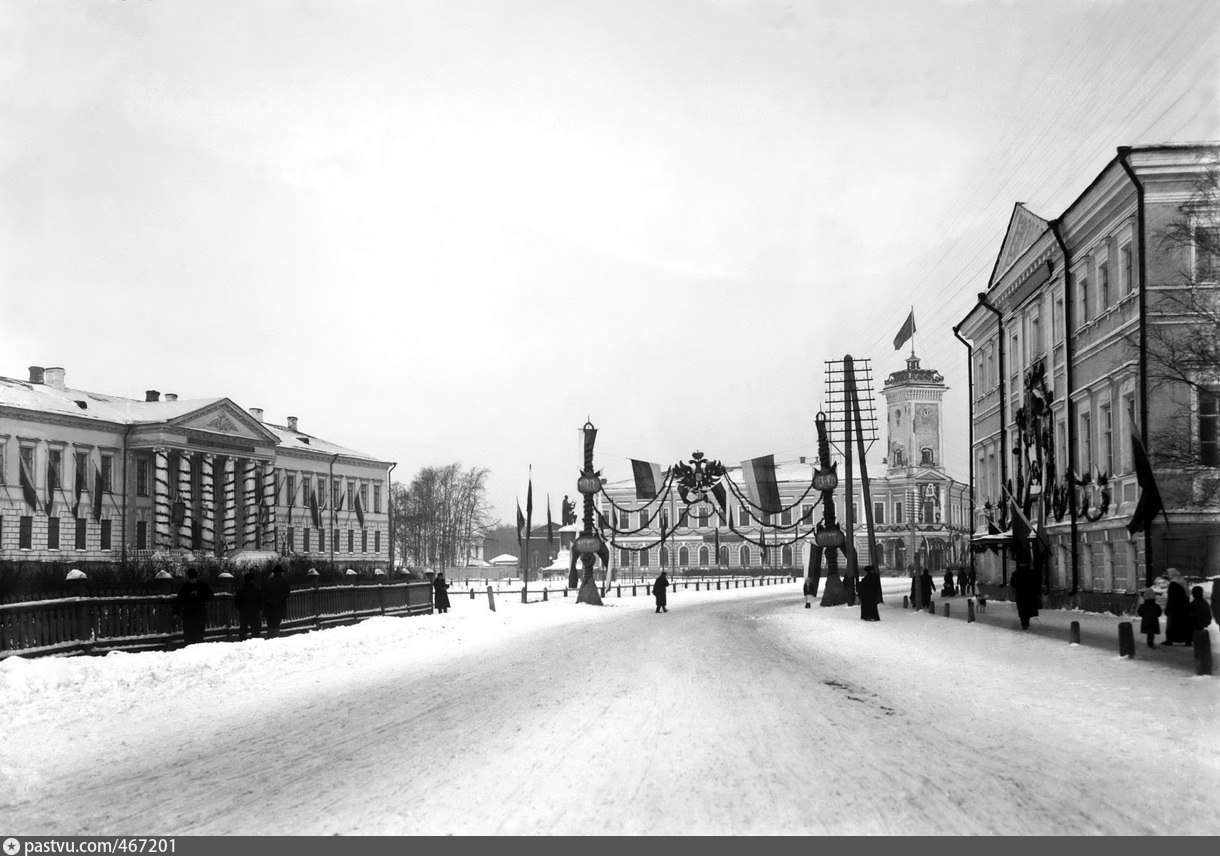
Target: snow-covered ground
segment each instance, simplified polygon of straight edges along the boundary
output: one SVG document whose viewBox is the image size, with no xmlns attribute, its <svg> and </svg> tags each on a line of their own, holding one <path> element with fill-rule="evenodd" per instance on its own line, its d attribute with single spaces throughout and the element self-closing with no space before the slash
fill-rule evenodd
<svg viewBox="0 0 1220 856">
<path fill-rule="evenodd" d="M 1216 750 L 1220 682 L 1193 674 L 1183 648 L 1120 659 L 1115 650 L 1017 631 L 1010 604 L 990 602 L 985 624 L 902 610 L 903 579 L 890 579 L 880 623 L 861 622 L 854 607 L 803 609 L 799 581 L 778 586 L 671 594 L 669 614 L 655 615 L 650 597 L 610 597 L 605 608 L 578 605 L 570 598 L 522 605 L 518 598 L 455 597 L 448 615 L 390 618 L 274 640 L 202 644 L 172 652 L 0 660 L 0 793 L 4 793 L 4 834 L 699 834 L 1220 834 L 1220 754 Z M 1115 616 L 1072 615 L 1107 632 Z"/>
</svg>

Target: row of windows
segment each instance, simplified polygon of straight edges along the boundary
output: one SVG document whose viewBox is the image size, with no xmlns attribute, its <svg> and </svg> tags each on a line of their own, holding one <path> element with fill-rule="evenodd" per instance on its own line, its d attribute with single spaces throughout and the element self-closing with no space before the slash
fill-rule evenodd
<svg viewBox="0 0 1220 856">
<path fill-rule="evenodd" d="M 311 493 L 317 496 L 320 507 L 325 507 L 325 487 L 328 477 L 311 473 L 306 473 L 288 472 L 281 469 L 277 471 L 277 486 L 283 486 L 284 493 L 279 500 L 282 504 L 292 507 L 309 505 Z M 338 510 L 343 510 L 345 498 L 349 508 L 354 508 L 355 497 L 358 489 L 362 508 L 370 509 L 369 500 L 370 482 L 360 482 L 357 489 L 357 480 L 352 478 L 335 478 L 331 480 L 331 505 Z M 372 513 L 382 513 L 382 485 L 376 481 L 371 484 L 372 500 Z M 346 491 L 344 495 L 343 488 L 346 481 Z"/>
<path fill-rule="evenodd" d="M 313 534 L 316 530 L 316 551 L 321 552 L 326 552 L 326 529 L 314 530 L 310 528 L 302 528 L 301 532 L 302 538 L 302 551 L 307 553 L 312 551 Z M 296 527 L 288 527 L 286 535 L 286 545 L 289 552 L 296 552 Z M 363 528 L 360 532 L 360 553 L 368 552 L 369 542 L 369 531 Z M 355 553 L 355 530 L 347 529 L 347 552 Z M 379 553 L 381 549 L 381 531 L 376 529 L 373 533 L 373 553 Z M 332 527 L 331 531 L 332 543 L 336 545 L 340 544 L 340 530 Z"/>
<path fill-rule="evenodd" d="M 113 454 L 102 453 L 95 473 L 90 472 L 91 452 L 84 450 L 76 450 L 72 453 L 74 480 L 70 486 L 66 481 L 64 468 L 65 450 L 62 446 L 52 446 L 47 449 L 45 477 L 36 465 L 36 445 L 22 442 L 18 450 L 20 465 L 36 489 L 41 483 L 50 490 L 78 486 L 85 492 L 92 492 L 96 479 L 90 476 L 100 474 L 103 492 L 110 493 L 112 489 Z M 5 445 L 0 442 L 0 485 L 7 484 L 5 453 Z"/>
<path fill-rule="evenodd" d="M 777 550 L 759 548 L 744 544 L 736 550 L 737 566 L 749 567 L 757 555 L 760 565 L 765 565 L 769 561 L 777 561 L 781 566 L 790 567 L 793 563 L 792 546 L 786 545 Z M 654 557 L 657 561 L 657 566 L 662 568 L 669 567 L 671 553 L 666 546 L 658 549 L 647 549 L 637 552 L 624 549 L 620 551 L 619 566 L 623 568 L 637 567 L 646 568 L 651 567 Z M 690 567 L 692 558 L 696 559 L 695 567 L 709 567 L 712 563 L 712 549 L 706 545 L 694 550 L 684 546 L 677 550 L 677 562 L 679 567 Z M 729 546 L 721 545 L 719 565 L 729 567 L 731 554 Z"/>
<path fill-rule="evenodd" d="M 65 518 L 72 523 L 73 541 L 72 549 L 87 550 L 88 518 Z M 33 516 L 21 516 L 18 520 L 18 549 L 33 549 Z M 61 518 L 50 516 L 47 520 L 47 538 L 46 549 L 56 550 L 64 548 L 61 542 Z M 103 518 L 98 523 L 101 550 L 112 550 L 112 520 Z M 3 543 L 4 531 L 4 519 L 0 517 L 0 543 Z"/>
</svg>

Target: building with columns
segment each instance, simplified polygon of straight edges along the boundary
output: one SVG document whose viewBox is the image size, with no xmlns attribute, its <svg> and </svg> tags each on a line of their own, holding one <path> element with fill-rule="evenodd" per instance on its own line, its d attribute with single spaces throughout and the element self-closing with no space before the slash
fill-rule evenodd
<svg viewBox="0 0 1220 856">
<path fill-rule="evenodd" d="M 163 558 L 181 562 L 208 557 L 272 557 L 296 555 L 368 569 L 389 569 L 389 474 L 395 465 L 302 432 L 293 416 L 283 426 L 266 423 L 259 408 L 243 409 L 227 398 L 184 399 L 149 389 L 142 400 L 69 388 L 63 368 L 31 367 L 28 380 L 0 377 L 0 563 L 68 561 L 83 564 Z"/>
</svg>

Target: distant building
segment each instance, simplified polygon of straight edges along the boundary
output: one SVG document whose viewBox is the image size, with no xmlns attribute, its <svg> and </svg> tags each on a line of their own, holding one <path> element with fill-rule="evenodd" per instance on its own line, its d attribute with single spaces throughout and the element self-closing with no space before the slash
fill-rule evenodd
<svg viewBox="0 0 1220 856">
<path fill-rule="evenodd" d="M 1017 202 L 984 293 L 956 329 L 970 344 L 972 463 L 975 494 L 974 529 L 982 539 L 990 527 L 1011 534 L 1013 519 L 1004 489 L 1006 484 L 1029 509 L 1030 522 L 1048 544 L 1037 560 L 1046 592 L 1085 606 L 1128 607 L 1136 593 L 1171 564 L 1189 575 L 1220 574 L 1220 511 L 1215 498 L 1220 472 L 1216 425 L 1220 410 L 1220 365 L 1180 366 L 1187 371 L 1174 380 L 1149 364 L 1157 344 L 1201 329 L 1214 339 L 1215 327 L 1182 310 L 1184 297 L 1216 301 L 1218 259 L 1199 248 L 1169 246 L 1161 237 L 1172 224 L 1215 230 L 1218 211 L 1195 197 L 1200 180 L 1216 169 L 1220 144 L 1124 147 L 1057 218 L 1047 221 Z M 1145 444 L 1166 510 L 1141 531 L 1127 531 L 1141 496 L 1133 435 Z M 991 548 L 977 555 L 981 581 L 1003 586 L 1014 565 L 1011 547 Z M 1178 449 L 1175 463 L 1166 461 L 1170 445 Z"/>
<path fill-rule="evenodd" d="M 28 380 L 0 377 L 0 562 L 49 562 L 103 563 L 162 558 L 183 562 L 201 558 L 264 554 L 268 557 L 298 555 L 368 569 L 386 569 L 389 561 L 389 463 L 300 431 L 296 416 L 281 426 L 265 423 L 261 409 L 243 410 L 228 398 L 182 399 L 150 389 L 142 400 L 69 388 L 62 368 L 31 367 Z"/>
</svg>

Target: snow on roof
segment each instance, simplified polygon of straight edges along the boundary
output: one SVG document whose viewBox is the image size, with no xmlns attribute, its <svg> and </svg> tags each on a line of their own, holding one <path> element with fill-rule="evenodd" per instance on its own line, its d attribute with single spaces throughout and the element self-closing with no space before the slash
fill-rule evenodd
<svg viewBox="0 0 1220 856">
<path fill-rule="evenodd" d="M 502 554 L 490 560 L 490 565 L 516 564 L 518 561 L 518 557 L 511 554 Z"/>
<path fill-rule="evenodd" d="M 294 449 L 332 455 L 339 454 L 345 457 L 356 458 L 372 461 L 381 462 L 381 459 L 353 450 L 300 431 L 293 431 L 286 427 L 264 422 L 261 426 L 276 435 L 280 441 L 278 449 Z"/>
<path fill-rule="evenodd" d="M 125 424 L 155 423 L 170 420 L 221 401 L 223 397 L 196 399 L 161 400 L 153 402 L 142 401 L 112 395 L 68 388 L 62 388 L 0 376 L 0 405 L 31 411 L 74 416 L 80 418 Z"/>
</svg>

